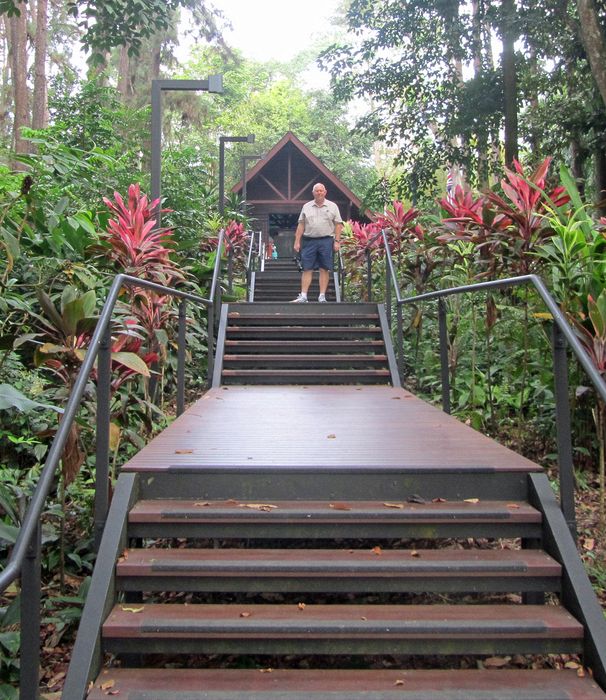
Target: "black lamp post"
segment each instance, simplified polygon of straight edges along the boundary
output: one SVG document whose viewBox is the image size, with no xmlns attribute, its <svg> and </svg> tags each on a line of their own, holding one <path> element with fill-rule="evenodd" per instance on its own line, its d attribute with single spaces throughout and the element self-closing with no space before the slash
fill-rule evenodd
<svg viewBox="0 0 606 700">
<path fill-rule="evenodd" d="M 206 91 L 210 93 L 223 93 L 222 75 L 212 75 L 206 80 L 169 80 L 157 79 L 152 81 L 152 111 L 151 120 L 152 124 L 151 139 L 151 194 L 152 200 L 161 197 L 161 152 L 162 130 L 162 93 L 169 91 Z M 160 214 L 158 210 L 157 222 L 160 226 Z"/>
<path fill-rule="evenodd" d="M 254 161 L 261 159 L 263 157 L 260 155 L 242 155 L 241 158 L 241 168 L 242 190 L 242 212 L 244 216 L 246 213 L 247 187 L 246 176 L 246 166 L 247 162 Z"/>
<path fill-rule="evenodd" d="M 220 144 L 219 155 L 219 212 L 222 217 L 224 213 L 224 192 L 225 186 L 224 182 L 225 172 L 225 153 L 224 151 L 226 142 L 241 142 L 254 143 L 255 139 L 255 134 L 250 134 L 246 136 L 221 136 L 219 139 Z"/>
</svg>

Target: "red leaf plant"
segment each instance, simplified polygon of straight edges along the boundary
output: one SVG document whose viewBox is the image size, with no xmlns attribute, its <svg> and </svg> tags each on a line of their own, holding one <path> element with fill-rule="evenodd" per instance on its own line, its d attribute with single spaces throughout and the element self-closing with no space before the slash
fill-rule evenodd
<svg viewBox="0 0 606 700">
<path fill-rule="evenodd" d="M 382 247 L 382 238 L 376 235 L 381 231 L 381 227 L 376 223 L 362 224 L 356 221 L 350 220 L 346 222 L 342 239 L 344 256 L 349 260 L 355 261 L 361 264 L 365 259 L 366 250 L 369 248 L 373 251 L 377 250 Z"/>
<path fill-rule="evenodd" d="M 557 186 L 548 194 L 545 190 L 548 169 L 552 159 L 547 157 L 531 176 L 526 176 L 519 161 L 514 161 L 514 170 L 505 169 L 506 179 L 501 180 L 501 186 L 506 199 L 491 191 L 487 192 L 486 196 L 498 214 L 511 221 L 506 230 L 513 234 L 513 242 L 520 254 L 517 261 L 513 261 L 521 275 L 529 272 L 534 258 L 528 255 L 538 243 L 554 234 L 546 224 L 544 215 L 547 207 L 556 208 L 565 205 L 570 199 L 563 186 Z"/>
<path fill-rule="evenodd" d="M 443 210 L 451 216 L 442 219 L 441 227 L 445 232 L 436 237 L 440 243 L 447 243 L 460 240 L 481 244 L 485 243 L 495 229 L 501 227 L 509 225 L 510 220 L 502 216 L 496 222 L 485 195 L 475 198 L 471 190 L 460 185 L 456 185 L 453 197 L 440 199 L 439 203 Z"/>
<path fill-rule="evenodd" d="M 401 201 L 394 200 L 390 208 L 386 208 L 383 213 L 379 213 L 375 212 L 371 214 L 372 221 L 381 229 L 386 229 L 388 241 L 392 252 L 401 252 L 407 241 L 422 241 L 424 237 L 424 231 L 418 223 L 414 223 L 420 212 L 412 207 L 407 210 Z"/>
<path fill-rule="evenodd" d="M 156 218 L 160 202 L 159 198 L 149 203 L 147 196 L 141 193 L 140 184 L 130 184 L 128 191 L 128 200 L 126 204 L 118 192 L 114 192 L 114 201 L 104 198 L 105 204 L 117 218 L 109 220 L 106 240 L 110 246 L 109 256 L 121 269 L 124 273 L 169 286 L 176 280 L 182 280 L 184 276 L 175 263 L 170 260 L 172 230 L 167 228 L 158 228 Z M 164 208 L 161 213 L 171 211 Z"/>
</svg>

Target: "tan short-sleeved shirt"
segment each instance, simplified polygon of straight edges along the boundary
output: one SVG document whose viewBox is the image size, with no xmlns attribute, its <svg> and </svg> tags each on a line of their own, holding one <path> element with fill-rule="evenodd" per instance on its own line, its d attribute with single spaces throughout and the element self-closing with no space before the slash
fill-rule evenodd
<svg viewBox="0 0 606 700">
<path fill-rule="evenodd" d="M 299 222 L 304 222 L 303 236 L 316 238 L 330 236 L 334 237 L 336 224 L 343 222 L 337 205 L 333 202 L 329 200 L 325 200 L 322 206 L 318 206 L 313 200 L 304 205 L 298 220 Z"/>
</svg>

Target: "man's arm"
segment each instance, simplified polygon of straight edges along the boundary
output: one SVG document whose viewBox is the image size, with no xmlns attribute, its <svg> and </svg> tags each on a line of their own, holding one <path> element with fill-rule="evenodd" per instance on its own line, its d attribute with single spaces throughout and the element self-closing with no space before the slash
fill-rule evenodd
<svg viewBox="0 0 606 700">
<path fill-rule="evenodd" d="M 343 222 L 339 222 L 335 224 L 334 242 L 333 247 L 334 249 L 338 249 L 340 246 L 340 239 L 343 228 Z"/>
<path fill-rule="evenodd" d="M 304 222 L 300 221 L 296 229 L 295 235 L 295 239 L 293 247 L 296 252 L 300 252 L 301 244 L 301 240 L 303 235 L 304 229 Z"/>
</svg>

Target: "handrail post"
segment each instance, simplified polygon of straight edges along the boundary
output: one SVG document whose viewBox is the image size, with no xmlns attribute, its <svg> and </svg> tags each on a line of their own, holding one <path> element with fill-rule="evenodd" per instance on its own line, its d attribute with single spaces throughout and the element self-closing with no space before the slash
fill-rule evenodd
<svg viewBox="0 0 606 700">
<path fill-rule="evenodd" d="M 41 527 L 38 523 L 26 553 L 21 574 L 21 591 L 20 610 L 21 632 L 20 655 L 20 685 L 19 696 L 20 700 L 37 700 L 39 691 L 40 660 L 41 584 Z"/>
<path fill-rule="evenodd" d="M 208 358 L 207 365 L 208 385 L 211 386 L 214 369 L 214 339 L 215 333 L 214 306 L 214 302 L 208 307 L 207 320 L 207 347 Z"/>
<path fill-rule="evenodd" d="M 97 373 L 96 445 L 96 464 L 94 515 L 94 549 L 98 551 L 107 515 L 109 503 L 109 464 L 110 408 L 111 370 L 111 330 L 109 319 L 99 345 Z"/>
<path fill-rule="evenodd" d="M 385 263 L 385 305 L 387 317 L 388 327 L 391 333 L 392 325 L 392 293 L 391 278 L 390 269 L 387 258 L 386 256 Z"/>
<path fill-rule="evenodd" d="M 367 276 L 367 301 L 370 302 L 372 301 L 372 265 L 371 254 L 370 249 L 366 249 L 366 254 Z"/>
<path fill-rule="evenodd" d="M 182 300 L 179 305 L 178 320 L 178 337 L 177 360 L 177 400 L 176 411 L 178 417 L 183 413 L 185 406 L 185 366 L 186 344 L 186 301 Z"/>
<path fill-rule="evenodd" d="M 448 336 L 447 323 L 446 306 L 444 301 L 441 297 L 438 302 L 439 339 L 440 349 L 441 378 L 442 382 L 442 408 L 445 413 L 450 414 L 451 410 L 450 399 L 450 383 L 448 353 Z"/>
<path fill-rule="evenodd" d="M 231 244 L 228 249 L 227 262 L 227 290 L 230 295 L 232 293 L 233 285 L 233 250 Z"/>
<path fill-rule="evenodd" d="M 403 380 L 404 372 L 404 361 L 403 338 L 403 313 L 402 306 L 399 302 L 396 307 L 397 321 L 397 333 L 396 337 L 397 343 L 397 360 L 399 376 L 401 381 Z"/>
<path fill-rule="evenodd" d="M 575 489 L 571 434 L 567 352 L 567 342 L 558 324 L 554 323 L 552 327 L 552 338 L 554 373 L 554 387 L 556 422 L 556 433 L 558 452 L 560 491 L 560 505 L 566 521 L 573 537 L 576 542 L 577 534 L 575 504 Z"/>
</svg>

